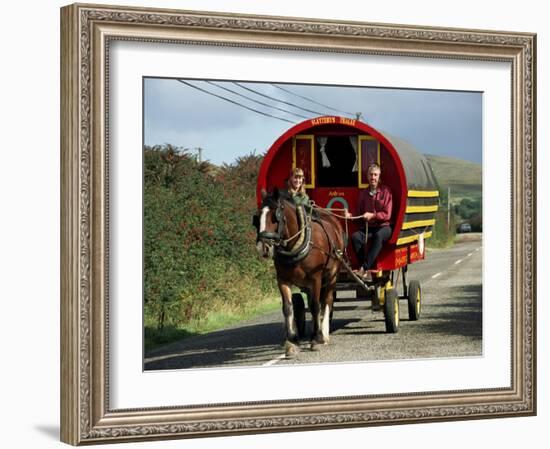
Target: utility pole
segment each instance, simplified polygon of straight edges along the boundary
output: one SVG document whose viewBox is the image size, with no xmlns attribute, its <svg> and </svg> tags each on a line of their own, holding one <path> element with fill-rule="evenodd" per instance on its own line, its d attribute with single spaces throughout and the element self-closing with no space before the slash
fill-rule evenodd
<svg viewBox="0 0 550 449">
<path fill-rule="evenodd" d="M 195 150 L 197 150 L 198 154 L 197 155 L 197 159 L 198 163 L 202 163 L 202 154 L 203 148 L 199 147 L 196 147 Z"/>
<path fill-rule="evenodd" d="M 449 185 L 448 190 L 448 208 L 447 227 L 447 231 L 449 231 L 450 227 L 450 221 L 451 203 L 451 189 Z"/>
</svg>

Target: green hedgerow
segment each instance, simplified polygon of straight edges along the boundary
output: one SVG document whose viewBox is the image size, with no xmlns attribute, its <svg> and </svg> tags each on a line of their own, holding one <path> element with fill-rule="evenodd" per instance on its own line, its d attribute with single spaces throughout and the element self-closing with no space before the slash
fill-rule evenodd
<svg viewBox="0 0 550 449">
<path fill-rule="evenodd" d="M 199 163 L 189 154 L 170 145 L 144 148 L 144 276 L 145 322 L 147 327 L 161 329 L 166 326 L 182 327 L 221 310 L 241 310 L 253 305 L 261 298 L 276 292 L 273 267 L 258 258 L 255 248 L 255 232 L 251 224 L 251 216 L 256 207 L 256 178 L 262 158 L 252 154 L 218 169 L 207 163 Z"/>
</svg>

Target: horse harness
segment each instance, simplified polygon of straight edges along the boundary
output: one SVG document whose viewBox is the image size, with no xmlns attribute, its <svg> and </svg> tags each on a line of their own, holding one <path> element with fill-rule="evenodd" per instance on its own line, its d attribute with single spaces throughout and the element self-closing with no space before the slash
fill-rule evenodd
<svg viewBox="0 0 550 449">
<path fill-rule="evenodd" d="M 327 256 L 326 266 L 330 257 L 341 261 L 341 256 L 338 252 L 335 245 L 326 229 L 322 219 L 312 218 L 312 214 L 306 214 L 304 205 L 296 205 L 296 213 L 300 230 L 294 235 L 286 239 L 282 237 L 286 224 L 286 219 L 283 211 L 284 207 L 284 201 L 277 201 L 277 206 L 275 210 L 275 218 L 278 224 L 276 232 L 268 232 L 264 231 L 258 233 L 258 240 L 274 246 L 275 250 L 275 259 L 278 261 L 288 265 L 294 264 L 306 258 L 313 247 Z M 330 250 L 328 252 L 312 242 L 312 221 L 319 223 L 325 234 L 329 243 Z M 299 238 L 291 249 L 285 249 L 287 243 L 296 238 Z"/>
</svg>

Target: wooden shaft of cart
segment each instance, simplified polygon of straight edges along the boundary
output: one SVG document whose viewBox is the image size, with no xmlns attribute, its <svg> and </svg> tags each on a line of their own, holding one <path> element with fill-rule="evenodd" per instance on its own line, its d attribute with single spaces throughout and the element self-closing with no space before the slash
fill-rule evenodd
<svg viewBox="0 0 550 449">
<path fill-rule="evenodd" d="M 340 261 L 344 267 L 345 269 L 360 286 L 361 287 L 368 293 L 369 292 L 369 288 L 361 278 L 354 273 L 352 268 L 351 267 L 343 257 L 342 253 L 340 251 L 336 251 L 336 256 Z"/>
</svg>

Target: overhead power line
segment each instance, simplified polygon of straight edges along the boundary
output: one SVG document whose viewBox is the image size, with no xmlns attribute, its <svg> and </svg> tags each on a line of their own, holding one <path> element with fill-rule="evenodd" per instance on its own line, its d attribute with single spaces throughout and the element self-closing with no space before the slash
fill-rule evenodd
<svg viewBox="0 0 550 449">
<path fill-rule="evenodd" d="M 195 89 L 207 94 L 218 98 L 256 113 L 272 118 L 289 123 L 294 124 L 294 122 L 280 117 L 274 116 L 269 114 L 249 107 L 240 103 L 209 91 L 182 80 L 180 79 L 176 79 L 181 83 Z"/>
<path fill-rule="evenodd" d="M 352 113 L 340 110 L 327 105 L 321 103 L 309 98 L 298 94 L 280 86 L 276 84 L 271 83 L 271 85 L 283 91 L 300 98 L 313 103 L 324 107 L 337 112 L 352 116 L 356 116 L 356 113 Z"/>
<path fill-rule="evenodd" d="M 286 109 L 280 108 L 276 106 L 273 106 L 247 96 L 221 85 L 214 83 L 210 81 L 205 81 L 209 84 L 224 90 L 258 104 L 284 112 L 304 119 L 309 118 L 295 113 Z M 238 83 L 232 83 L 238 85 Z M 274 100 L 277 101 L 279 100 Z"/>
<path fill-rule="evenodd" d="M 272 97 L 245 86 L 238 82 L 233 82 L 233 84 L 237 85 L 242 88 L 261 96 L 262 96 L 271 100 L 286 104 L 296 108 L 299 109 L 318 115 L 328 115 L 325 113 L 312 110 L 305 108 L 302 107 L 289 102 Z M 308 117 L 303 117 L 306 118 Z"/>
</svg>

